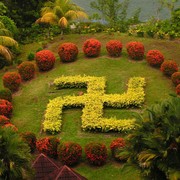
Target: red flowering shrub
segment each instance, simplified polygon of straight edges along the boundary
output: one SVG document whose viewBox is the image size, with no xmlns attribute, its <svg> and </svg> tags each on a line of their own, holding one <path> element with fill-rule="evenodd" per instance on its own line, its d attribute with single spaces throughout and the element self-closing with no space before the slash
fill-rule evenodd
<svg viewBox="0 0 180 180">
<path fill-rule="evenodd" d="M 170 76 L 175 72 L 179 71 L 178 70 L 178 66 L 176 62 L 172 60 L 166 60 L 168 61 L 164 61 L 162 64 L 160 69 L 165 75 Z"/>
<path fill-rule="evenodd" d="M 126 47 L 129 57 L 135 60 L 142 60 L 144 57 L 144 45 L 140 42 L 129 42 L 126 46 Z"/>
<path fill-rule="evenodd" d="M 122 43 L 120 41 L 116 40 L 110 40 L 106 45 L 106 49 L 109 55 L 110 56 L 115 57 L 119 57 L 121 55 L 122 49 Z"/>
<path fill-rule="evenodd" d="M 116 160 L 120 160 L 120 161 L 124 160 L 124 158 L 120 156 L 119 155 L 119 154 L 125 146 L 126 144 L 124 139 L 122 138 L 118 138 L 114 140 L 113 140 L 110 145 L 111 150 L 112 154 L 112 155 Z"/>
<path fill-rule="evenodd" d="M 21 77 L 19 73 L 15 72 L 6 72 L 3 76 L 2 78 L 4 87 L 8 88 L 13 92 L 17 91 L 18 90 L 21 83 Z"/>
<path fill-rule="evenodd" d="M 41 153 L 43 153 L 50 157 L 55 158 L 57 157 L 57 147 L 59 143 L 60 142 L 58 138 L 52 137 L 46 137 L 41 139 L 40 139 L 36 141 L 36 146 L 37 150 Z"/>
<path fill-rule="evenodd" d="M 21 133 L 21 136 L 24 142 L 26 142 L 30 148 L 31 152 L 33 153 L 35 151 L 36 147 L 36 135 L 34 133 L 30 132 L 23 132 L 25 133 Z"/>
<path fill-rule="evenodd" d="M 152 66 L 156 67 L 160 67 L 160 66 L 163 62 L 164 61 L 164 57 L 162 53 L 160 51 L 156 50 L 149 50 L 146 56 L 147 62 Z"/>
<path fill-rule="evenodd" d="M 88 57 L 95 57 L 99 56 L 101 49 L 101 44 L 98 40 L 94 39 L 89 39 L 85 41 L 83 46 L 83 50 L 84 54 Z"/>
<path fill-rule="evenodd" d="M 12 93 L 10 89 L 6 88 L 2 89 L 0 91 L 0 99 L 4 99 L 9 101 L 10 103 L 12 100 Z"/>
<path fill-rule="evenodd" d="M 14 131 L 18 131 L 18 128 L 14 125 L 12 123 L 8 123 L 3 126 L 1 127 L 4 128 L 10 128 Z"/>
<path fill-rule="evenodd" d="M 58 147 L 58 156 L 60 160 L 60 161 L 69 166 L 69 165 L 73 165 L 78 163 L 79 162 L 82 155 L 82 148 L 79 144 L 71 142 L 64 142 L 66 143 L 61 143 Z"/>
<path fill-rule="evenodd" d="M 0 99 L 0 115 L 3 115 L 9 118 L 11 116 L 13 108 L 12 103 L 6 100 L 2 99 Z"/>
<path fill-rule="evenodd" d="M 1 115 L 0 116 L 0 126 L 4 126 L 6 124 L 10 123 L 10 122 L 9 118 L 5 117 L 7 116 Z"/>
<path fill-rule="evenodd" d="M 175 86 L 178 86 L 176 85 L 180 84 L 180 72 L 176 72 L 172 74 L 171 79 Z"/>
<path fill-rule="evenodd" d="M 47 71 L 53 68 L 54 66 L 55 61 L 55 57 L 53 53 L 49 50 L 42 50 L 38 52 L 37 52 L 35 57 L 36 63 L 39 69 L 39 70 L 43 71 Z"/>
<path fill-rule="evenodd" d="M 176 88 L 176 94 L 180 96 L 180 84 L 178 84 Z"/>
<path fill-rule="evenodd" d="M 78 50 L 77 46 L 73 43 L 64 43 L 60 45 L 58 51 L 59 56 L 62 62 L 72 62 L 76 60 L 78 54 Z"/>
<path fill-rule="evenodd" d="M 33 78 L 35 74 L 35 65 L 31 62 L 27 62 L 29 61 L 21 63 L 18 67 L 18 71 L 21 76 L 21 78 L 25 81 L 29 80 Z"/>
<path fill-rule="evenodd" d="M 101 166 L 102 165 L 106 162 L 107 156 L 107 149 L 105 145 L 101 143 L 90 143 L 85 146 L 85 151 L 86 157 L 90 164 Z"/>
</svg>

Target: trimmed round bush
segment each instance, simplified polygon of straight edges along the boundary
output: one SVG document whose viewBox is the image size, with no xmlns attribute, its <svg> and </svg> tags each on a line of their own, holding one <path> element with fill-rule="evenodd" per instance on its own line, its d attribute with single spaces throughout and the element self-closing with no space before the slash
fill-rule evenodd
<svg viewBox="0 0 180 180">
<path fill-rule="evenodd" d="M 149 64 L 154 67 L 160 67 L 161 65 L 164 61 L 164 57 L 162 53 L 158 50 L 149 50 L 146 56 L 146 59 Z"/>
<path fill-rule="evenodd" d="M 72 142 L 66 142 L 64 143 L 60 143 L 60 145 L 58 147 L 58 157 L 61 162 L 69 166 L 77 164 L 80 160 L 82 155 L 82 148 L 79 144 Z"/>
<path fill-rule="evenodd" d="M 22 140 L 26 143 L 27 143 L 30 148 L 32 154 L 35 150 L 36 148 L 36 135 L 34 133 L 30 132 L 24 132 L 22 133 L 21 134 Z"/>
<path fill-rule="evenodd" d="M 90 143 L 85 146 L 85 151 L 86 157 L 89 163 L 93 165 L 101 166 L 101 165 L 105 164 L 107 157 L 107 149 L 105 145 L 101 143 Z"/>
<path fill-rule="evenodd" d="M 96 39 L 89 39 L 85 41 L 83 45 L 83 51 L 85 55 L 85 56 L 90 57 L 98 57 L 100 55 L 101 49 L 101 45 L 100 41 L 99 41 Z"/>
<path fill-rule="evenodd" d="M 0 99 L 4 99 L 9 101 L 10 103 L 12 100 L 12 93 L 10 89 L 6 88 L 2 89 L 0 91 Z"/>
<path fill-rule="evenodd" d="M 25 62 L 21 63 L 18 67 L 18 71 L 21 76 L 22 80 L 26 81 L 32 79 L 34 77 L 35 73 L 35 67 L 34 63 L 30 62 L 26 61 L 28 62 Z"/>
<path fill-rule="evenodd" d="M 145 49 L 144 51 L 144 45 L 140 42 L 136 42 L 137 41 L 133 42 L 129 42 L 126 46 L 127 52 L 130 58 L 134 60 L 142 60 L 144 57 L 144 53 Z"/>
<path fill-rule="evenodd" d="M 0 116 L 0 126 L 3 126 L 9 123 L 10 123 L 10 122 L 9 118 L 5 117 L 7 116 L 1 115 Z"/>
<path fill-rule="evenodd" d="M 43 153 L 48 156 L 53 158 L 57 158 L 57 149 L 59 142 L 60 142 L 58 138 L 52 137 L 44 137 L 46 138 L 42 138 L 36 141 L 36 146 L 37 150 L 41 153 Z"/>
<path fill-rule="evenodd" d="M 124 157 L 120 156 L 119 155 L 120 152 L 122 151 L 126 144 L 124 139 L 122 138 L 118 138 L 114 140 L 113 140 L 110 145 L 110 147 L 112 154 L 113 158 L 114 158 L 119 161 L 121 161 L 125 160 Z"/>
<path fill-rule="evenodd" d="M 10 116 L 11 118 L 13 108 L 12 103 L 6 100 L 2 99 L 0 99 L 0 115 L 3 115 L 9 118 Z"/>
<path fill-rule="evenodd" d="M 176 94 L 180 96 L 180 84 L 178 84 L 176 88 Z"/>
<path fill-rule="evenodd" d="M 121 55 L 122 49 L 122 43 L 120 41 L 116 40 L 110 40 L 106 45 L 106 49 L 109 55 L 109 56 L 114 57 L 119 57 Z"/>
<path fill-rule="evenodd" d="M 163 73 L 164 74 L 167 76 L 169 76 L 169 77 L 174 73 L 178 71 L 178 67 L 177 63 L 173 60 L 166 60 L 168 61 L 164 61 L 162 64 L 160 69 Z"/>
<path fill-rule="evenodd" d="M 171 79 L 175 86 L 178 86 L 176 85 L 180 84 L 180 72 L 176 72 L 172 74 Z"/>
<path fill-rule="evenodd" d="M 58 51 L 59 56 L 62 62 L 72 62 L 76 60 L 77 59 L 78 51 L 78 47 L 73 43 L 64 43 L 60 45 Z"/>
<path fill-rule="evenodd" d="M 22 81 L 21 78 L 20 74 L 16 72 L 6 72 L 3 76 L 2 78 L 4 87 L 5 87 L 9 89 L 13 92 L 18 91 L 19 88 Z"/>
<path fill-rule="evenodd" d="M 36 63 L 40 71 L 47 71 L 53 68 L 55 63 L 55 57 L 53 53 L 49 50 L 43 50 L 38 52 L 37 52 L 35 56 Z"/>
</svg>

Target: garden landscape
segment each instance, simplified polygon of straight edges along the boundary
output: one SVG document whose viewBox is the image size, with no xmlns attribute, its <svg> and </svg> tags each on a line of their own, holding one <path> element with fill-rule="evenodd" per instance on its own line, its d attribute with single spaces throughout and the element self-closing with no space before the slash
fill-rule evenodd
<svg viewBox="0 0 180 180">
<path fill-rule="evenodd" d="M 69 0 L 35 1 L 7 1 L 3 0 L 0 4 L 0 146 L 0 179 L 62 179 L 60 172 L 70 171 L 78 179 L 100 180 L 121 179 L 125 180 L 136 179 L 165 179 L 176 180 L 180 179 L 180 70 L 180 43 L 179 39 L 180 11 L 177 0 L 173 1 L 157 0 L 157 7 L 153 10 L 157 13 L 145 22 L 140 20 L 141 9 L 134 7 L 133 17 L 128 17 L 128 8 L 131 4 L 131 0 L 125 0 L 121 2 L 117 0 L 91 1 L 90 7 L 99 13 L 89 14 L 74 2 Z M 35 167 L 39 158 L 44 158 L 56 167 L 56 171 L 50 170 L 41 174 Z M 169 11 L 170 18 L 160 19 L 160 14 L 162 10 Z"/>
</svg>

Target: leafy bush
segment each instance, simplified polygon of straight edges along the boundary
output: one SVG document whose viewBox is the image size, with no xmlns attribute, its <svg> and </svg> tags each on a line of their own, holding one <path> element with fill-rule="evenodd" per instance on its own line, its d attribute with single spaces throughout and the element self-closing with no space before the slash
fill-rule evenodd
<svg viewBox="0 0 180 180">
<path fill-rule="evenodd" d="M 21 63 L 18 67 L 18 71 L 21 76 L 22 80 L 26 81 L 32 79 L 34 77 L 35 73 L 35 67 L 34 63 L 26 61 L 26 62 Z"/>
<path fill-rule="evenodd" d="M 5 117 L 7 116 L 1 115 L 0 116 L 0 126 L 3 126 L 9 123 L 10 123 L 10 122 L 9 118 Z"/>
<path fill-rule="evenodd" d="M 180 84 L 180 72 L 176 72 L 172 74 L 171 79 L 175 86 L 178 86 L 176 85 Z"/>
<path fill-rule="evenodd" d="M 19 73 L 15 72 L 6 72 L 3 76 L 2 78 L 4 87 L 8 88 L 13 92 L 17 91 L 18 90 L 21 83 L 21 77 Z"/>
<path fill-rule="evenodd" d="M 101 49 L 101 44 L 98 40 L 94 39 L 89 39 L 85 41 L 83 45 L 83 50 L 84 54 L 88 57 L 95 57 L 99 56 Z"/>
<path fill-rule="evenodd" d="M 164 61 L 161 65 L 161 68 L 160 69 L 163 73 L 164 74 L 168 76 L 171 76 L 173 73 L 178 71 L 178 64 L 173 60 L 166 60 L 168 61 Z"/>
<path fill-rule="evenodd" d="M 116 160 L 121 161 L 125 160 L 125 158 L 121 156 L 119 156 L 119 154 L 125 146 L 126 144 L 124 139 L 122 138 L 118 138 L 114 140 L 113 140 L 110 145 L 110 150 L 111 148 L 112 155 Z"/>
<path fill-rule="evenodd" d="M 59 142 L 60 142 L 58 138 L 52 137 L 45 137 L 43 138 L 42 138 L 36 141 L 36 146 L 37 150 L 41 153 L 43 153 L 50 157 L 55 158 L 57 158 L 57 149 Z"/>
<path fill-rule="evenodd" d="M 8 123 L 3 126 L 1 127 L 4 128 L 10 128 L 14 131 L 18 131 L 18 129 L 15 125 L 11 123 Z"/>
<path fill-rule="evenodd" d="M 178 84 L 176 88 L 176 94 L 180 96 L 180 84 Z"/>
<path fill-rule="evenodd" d="M 86 157 L 90 164 L 100 166 L 104 164 L 105 164 L 108 154 L 107 156 L 107 149 L 105 145 L 101 143 L 96 143 L 92 142 L 94 143 L 90 143 L 85 146 L 85 151 Z"/>
<path fill-rule="evenodd" d="M 0 99 L 0 115 L 3 115 L 9 118 L 12 114 L 13 107 L 11 102 L 8 101 L 3 99 Z"/>
<path fill-rule="evenodd" d="M 119 57 L 121 55 L 122 49 L 122 43 L 120 41 L 116 40 L 111 40 L 106 44 L 106 48 L 109 55 L 113 57 Z"/>
<path fill-rule="evenodd" d="M 27 57 L 28 60 L 31 61 L 35 59 L 35 54 L 32 52 L 30 52 Z"/>
<path fill-rule="evenodd" d="M 10 103 L 12 100 L 12 93 L 10 89 L 6 88 L 2 89 L 0 91 L 0 99 L 4 99 L 9 101 Z"/>
<path fill-rule="evenodd" d="M 43 50 L 38 52 L 37 51 L 35 58 L 37 66 L 38 66 L 39 70 L 43 71 L 47 71 L 53 68 L 55 61 L 55 57 L 53 53 L 49 50 Z"/>
<path fill-rule="evenodd" d="M 126 47 L 129 57 L 135 60 L 142 60 L 144 57 L 144 45 L 140 42 L 129 42 L 126 46 Z"/>
<path fill-rule="evenodd" d="M 24 142 L 26 142 L 30 148 L 32 154 L 35 150 L 36 148 L 36 135 L 34 133 L 30 132 L 23 132 L 25 133 L 21 133 L 21 136 Z"/>
<path fill-rule="evenodd" d="M 58 156 L 60 160 L 60 161 L 69 166 L 76 164 L 79 162 L 82 155 L 82 148 L 79 144 L 72 142 L 66 142 L 64 143 L 60 143 L 58 147 Z"/>
<path fill-rule="evenodd" d="M 162 53 L 158 50 L 149 50 L 147 53 L 146 58 L 147 62 L 152 66 L 156 67 L 160 67 L 161 65 L 164 61 L 164 57 Z"/>
<path fill-rule="evenodd" d="M 60 45 L 58 51 L 59 56 L 62 62 L 72 62 L 76 60 L 78 53 L 78 47 L 73 43 L 64 43 Z"/>
</svg>

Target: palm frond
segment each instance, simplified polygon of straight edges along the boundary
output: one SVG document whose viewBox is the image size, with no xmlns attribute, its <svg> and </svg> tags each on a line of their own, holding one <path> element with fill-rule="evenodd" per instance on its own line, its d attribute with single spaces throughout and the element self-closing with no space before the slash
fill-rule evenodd
<svg viewBox="0 0 180 180">
<path fill-rule="evenodd" d="M 0 36 L 0 45 L 8 47 L 13 47 L 11 46 L 17 47 L 18 45 L 17 40 L 16 42 L 13 38 L 5 36 Z"/>
<path fill-rule="evenodd" d="M 63 17 L 59 20 L 58 25 L 62 28 L 66 28 L 68 24 L 68 22 L 66 18 L 64 17 Z"/>
<path fill-rule="evenodd" d="M 55 10 L 53 10 L 57 17 L 61 18 L 64 14 L 63 10 L 61 6 L 57 6 L 53 9 Z"/>
<path fill-rule="evenodd" d="M 50 12 L 48 13 L 47 13 L 43 16 L 42 17 L 41 19 L 40 17 L 40 23 L 52 24 L 56 24 L 57 22 L 57 17 L 54 13 Z"/>
<path fill-rule="evenodd" d="M 5 46 L 0 45 L 0 55 L 2 55 L 6 60 L 10 62 L 12 58 L 12 55 L 8 48 L 4 47 Z"/>
<path fill-rule="evenodd" d="M 158 159 L 158 155 L 156 153 L 149 149 L 150 150 L 147 150 L 140 152 L 138 156 L 138 160 L 140 163 L 144 163 L 155 160 L 157 157 Z"/>
<path fill-rule="evenodd" d="M 1 28 L 0 31 L 0 36 L 5 36 L 12 37 L 12 33 L 8 30 L 4 28 Z"/>
<path fill-rule="evenodd" d="M 5 28 L 4 24 L 0 21 L 0 28 Z"/>
</svg>

